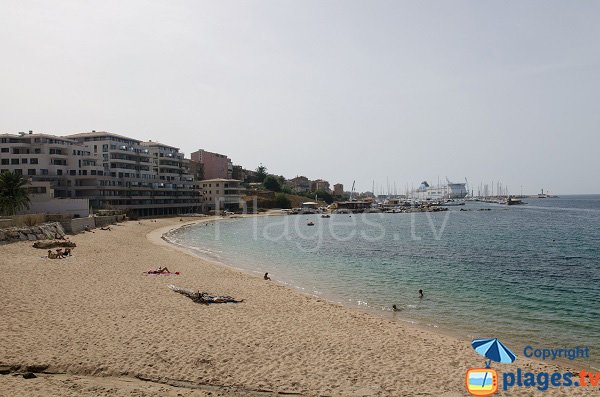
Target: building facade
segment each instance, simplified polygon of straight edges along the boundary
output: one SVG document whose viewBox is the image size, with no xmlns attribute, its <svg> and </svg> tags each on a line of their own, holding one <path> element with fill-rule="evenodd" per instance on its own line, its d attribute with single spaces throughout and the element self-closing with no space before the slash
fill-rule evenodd
<svg viewBox="0 0 600 397">
<path fill-rule="evenodd" d="M 56 198 L 89 198 L 91 210 L 104 209 L 126 210 L 131 216 L 159 216 L 202 211 L 202 195 L 200 185 L 189 172 L 189 162 L 177 148 L 155 142 L 146 142 L 111 133 L 94 131 L 61 137 L 47 134 L 21 133 L 17 135 L 4 134 L 0 136 L 0 171 L 9 170 L 28 176 L 32 181 L 49 181 Z"/>
<path fill-rule="evenodd" d="M 317 180 L 311 182 L 311 191 L 321 191 L 330 192 L 330 186 L 329 182 L 321 179 L 317 179 Z"/>
<path fill-rule="evenodd" d="M 344 193 L 343 184 L 339 184 L 339 183 L 334 185 L 333 194 L 336 196 L 342 196 Z"/>
<path fill-rule="evenodd" d="M 286 181 L 286 183 L 291 189 L 294 193 L 305 193 L 310 191 L 311 189 L 311 183 L 309 179 L 307 177 L 303 176 L 298 176 L 296 177 Z"/>
<path fill-rule="evenodd" d="M 191 160 L 203 164 L 204 179 L 231 179 L 233 171 L 233 165 L 230 159 L 225 155 L 206 151 L 206 150 L 201 149 L 190 154 Z"/>
<path fill-rule="evenodd" d="M 236 210 L 240 208 L 242 194 L 244 190 L 240 185 L 241 181 L 232 179 L 218 178 L 200 181 L 203 192 L 203 202 L 205 210 Z"/>
</svg>

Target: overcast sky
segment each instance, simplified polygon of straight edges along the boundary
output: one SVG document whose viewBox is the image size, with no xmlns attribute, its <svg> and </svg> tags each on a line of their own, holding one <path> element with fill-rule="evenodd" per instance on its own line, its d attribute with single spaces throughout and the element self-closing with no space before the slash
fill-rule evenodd
<svg viewBox="0 0 600 397">
<path fill-rule="evenodd" d="M 437 178 L 469 182 L 476 191 L 481 181 L 501 181 L 513 192 L 535 193 L 544 188 L 552 193 L 600 193 L 600 2 L 594 1 L 216 1 L 53 1 L 0 1 L 0 134 L 31 130 L 61 135 L 98 129 L 178 146 L 187 154 L 200 148 L 226 154 L 237 164 L 254 169 L 261 161 L 271 172 L 291 177 L 298 175 L 344 183 L 347 191 L 355 179 L 358 190 L 370 190 L 374 179 L 377 192 L 395 184 L 400 191 L 425 179 L 437 184 Z"/>
</svg>

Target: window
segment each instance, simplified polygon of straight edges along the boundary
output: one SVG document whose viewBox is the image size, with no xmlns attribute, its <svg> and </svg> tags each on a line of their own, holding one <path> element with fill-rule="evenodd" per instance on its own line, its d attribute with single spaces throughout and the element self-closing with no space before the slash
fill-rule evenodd
<svg viewBox="0 0 600 397">
<path fill-rule="evenodd" d="M 26 158 L 22 158 L 21 161 L 22 164 L 26 164 L 28 163 L 28 159 Z"/>
<path fill-rule="evenodd" d="M 19 163 L 19 159 L 11 159 L 11 164 L 14 165 L 18 165 Z"/>
<path fill-rule="evenodd" d="M 69 171 L 70 175 L 75 176 L 76 174 L 76 170 L 71 170 Z"/>
<path fill-rule="evenodd" d="M 39 154 L 41 153 L 41 149 L 37 148 L 35 150 L 34 148 L 34 152 L 35 154 Z"/>
<path fill-rule="evenodd" d="M 30 160 L 30 164 L 38 164 L 38 159 L 36 158 L 31 158 Z"/>
<path fill-rule="evenodd" d="M 63 170 L 59 169 L 57 171 L 57 175 L 62 176 L 63 174 Z"/>
<path fill-rule="evenodd" d="M 4 153 L 5 153 L 9 152 L 9 148 L 1 148 L 1 152 Z"/>
<path fill-rule="evenodd" d="M 1 164 L 4 165 L 8 165 L 9 163 L 9 159 L 1 159 Z"/>
<path fill-rule="evenodd" d="M 28 174 L 29 176 L 33 176 L 36 175 L 36 169 L 28 169 Z"/>
<path fill-rule="evenodd" d="M 103 144 L 103 152 L 108 152 L 108 144 Z"/>
<path fill-rule="evenodd" d="M 41 170 L 41 175 L 48 175 L 48 169 L 41 169 L 40 172 Z"/>
</svg>

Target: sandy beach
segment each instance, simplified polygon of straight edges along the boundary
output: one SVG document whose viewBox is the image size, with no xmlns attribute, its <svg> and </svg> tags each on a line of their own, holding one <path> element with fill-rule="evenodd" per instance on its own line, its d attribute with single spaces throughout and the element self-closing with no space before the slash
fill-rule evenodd
<svg viewBox="0 0 600 397">
<path fill-rule="evenodd" d="M 285 395 L 320 396 L 465 396 L 465 370 L 483 365 L 483 359 L 472 351 L 469 342 L 374 316 L 301 294 L 286 287 L 195 257 L 160 240 L 163 233 L 182 224 L 178 218 L 126 222 L 112 227 L 112 231 L 99 230 L 70 237 L 77 245 L 71 258 L 56 260 L 44 259 L 45 250 L 33 249 L 28 241 L 1 246 L 0 366 L 27 368 L 38 373 L 34 380 L 12 374 L 0 375 L 0 396 L 258 396 Z M 201 305 L 167 288 L 168 284 L 243 299 L 241 304 Z M 597 395 L 598 388 L 551 388 L 543 393 L 531 388 L 513 388 L 498 395 Z M 556 370 L 554 366 L 520 358 L 520 367 L 536 372 Z M 180 276 L 147 276 L 142 273 L 160 266 L 181 272 Z"/>
</svg>

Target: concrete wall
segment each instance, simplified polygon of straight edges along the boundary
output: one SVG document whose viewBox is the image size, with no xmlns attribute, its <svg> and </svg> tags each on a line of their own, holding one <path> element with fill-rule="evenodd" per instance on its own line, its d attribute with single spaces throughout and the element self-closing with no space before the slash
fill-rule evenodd
<svg viewBox="0 0 600 397">
<path fill-rule="evenodd" d="M 75 218 L 67 220 L 60 221 L 61 224 L 66 232 L 71 234 L 75 234 L 80 232 L 86 229 L 86 227 L 91 229 L 95 228 L 95 222 L 93 217 L 86 217 L 84 218 Z"/>
<path fill-rule="evenodd" d="M 95 223 L 95 227 L 105 227 L 109 225 L 113 224 L 117 222 L 117 218 L 116 214 L 111 216 L 98 216 L 94 217 Z"/>
<path fill-rule="evenodd" d="M 0 218 L 0 228 L 5 228 L 15 226 L 15 223 L 13 219 L 11 218 Z"/>
<path fill-rule="evenodd" d="M 97 216 L 81 218 L 65 219 L 60 219 L 60 222 L 66 232 L 73 234 L 79 233 L 83 231 L 87 228 L 91 229 L 103 227 L 125 220 L 125 215 L 113 215 L 111 216 Z"/>
<path fill-rule="evenodd" d="M 30 207 L 27 213 L 38 213 L 61 214 L 67 214 L 72 216 L 85 217 L 89 217 L 89 199 L 70 199 L 66 198 L 64 199 L 53 199 L 45 201 L 33 201 L 30 203 Z"/>
</svg>

